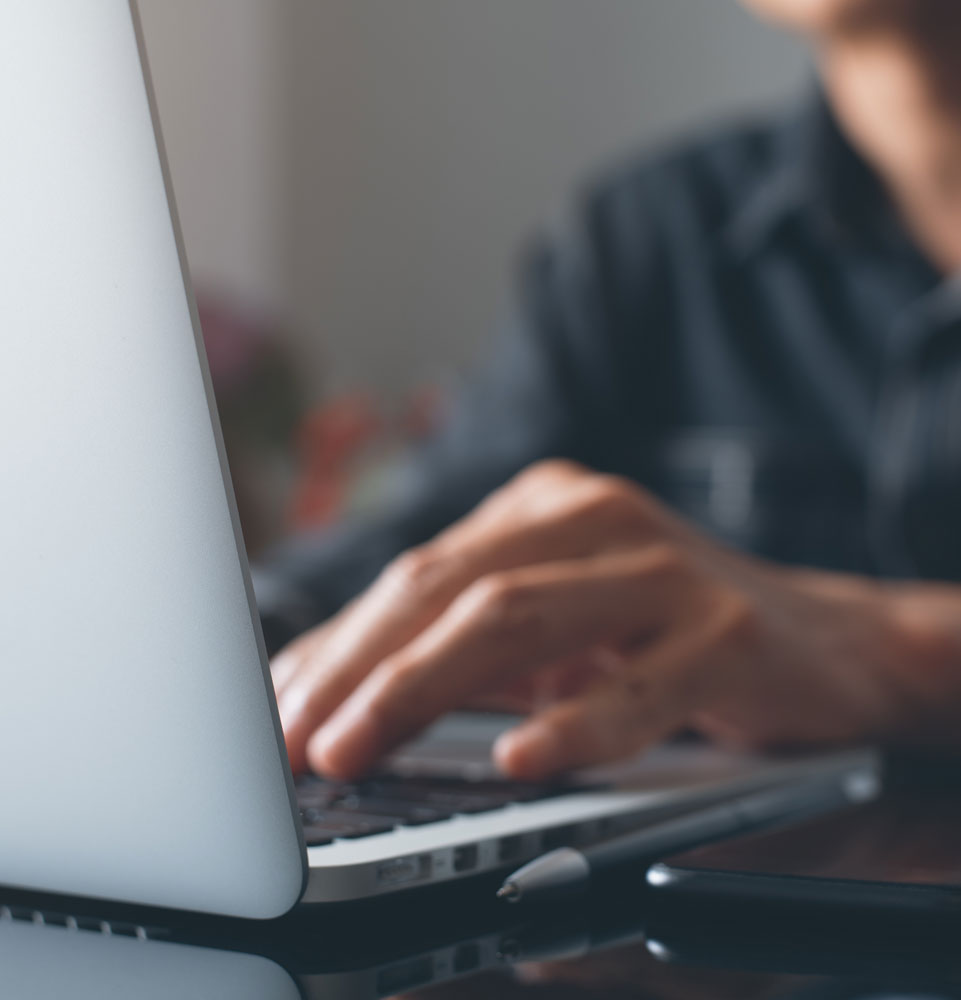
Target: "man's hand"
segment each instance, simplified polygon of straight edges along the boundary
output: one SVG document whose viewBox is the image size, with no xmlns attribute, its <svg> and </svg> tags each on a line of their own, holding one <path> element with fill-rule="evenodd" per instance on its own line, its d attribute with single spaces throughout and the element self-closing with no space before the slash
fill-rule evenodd
<svg viewBox="0 0 961 1000">
<path fill-rule="evenodd" d="M 943 623 L 959 613 L 961 598 L 954 588 L 897 589 L 855 578 L 780 568 L 725 549 L 694 531 L 636 485 L 563 462 L 548 462 L 528 470 L 435 540 L 398 558 L 366 593 L 331 621 L 294 642 L 274 660 L 273 672 L 292 765 L 342 777 L 356 776 L 446 711 L 482 701 L 525 707 L 531 717 L 499 740 L 494 752 L 500 768 L 514 777 L 532 779 L 629 755 L 687 726 L 736 745 L 796 745 L 896 738 L 958 738 L 943 717 L 946 699 L 954 699 L 950 716 L 961 726 L 961 636 Z"/>
</svg>

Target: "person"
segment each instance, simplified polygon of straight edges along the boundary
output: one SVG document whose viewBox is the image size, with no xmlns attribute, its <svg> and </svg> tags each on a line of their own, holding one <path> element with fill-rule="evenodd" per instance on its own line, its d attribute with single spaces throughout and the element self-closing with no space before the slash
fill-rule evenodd
<svg viewBox="0 0 961 1000">
<path fill-rule="evenodd" d="M 274 658 L 272 669 L 292 765 L 346 778 L 361 774 L 391 749 L 455 706 L 497 704 L 528 713 L 495 746 L 496 763 L 511 777 L 534 779 L 627 755 L 683 729 L 739 747 L 806 746 L 876 740 L 943 748 L 961 746 L 961 279 L 961 164 L 961 6 L 954 0 L 742 0 L 759 14 L 805 35 L 815 51 L 819 83 L 801 110 L 714 130 L 657 157 L 616 167 L 590 189 L 567 235 L 535 250 L 523 275 L 518 309 L 497 362 L 468 389 L 438 438 L 412 460 L 388 516 L 316 541 L 298 540 L 263 570 L 264 621 L 276 638 L 313 624 Z"/>
</svg>

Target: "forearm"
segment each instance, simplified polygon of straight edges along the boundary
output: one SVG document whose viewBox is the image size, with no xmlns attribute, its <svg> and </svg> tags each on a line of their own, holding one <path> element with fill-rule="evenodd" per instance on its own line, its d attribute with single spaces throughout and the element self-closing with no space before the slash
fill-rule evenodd
<svg viewBox="0 0 961 1000">
<path fill-rule="evenodd" d="M 905 728 L 896 738 L 913 745 L 947 747 L 961 751 L 961 586 L 931 583 L 907 583 L 885 585 L 896 627 L 903 638 L 904 652 L 895 665 L 896 676 L 905 696 Z"/>
<path fill-rule="evenodd" d="M 875 744 L 961 748 L 961 586 L 901 584 L 776 565 L 719 546 L 687 526 L 636 485 L 568 463 L 549 462 L 529 469 L 444 535 L 396 563 L 369 591 L 331 623 L 293 644 L 273 664 L 292 761 L 343 777 L 354 777 L 439 716 L 478 694 L 516 689 L 518 682 L 544 680 L 559 696 L 502 739 L 495 750 L 498 764 L 512 776 L 533 779 L 626 756 L 690 726 L 725 743 L 754 748 Z"/>
</svg>

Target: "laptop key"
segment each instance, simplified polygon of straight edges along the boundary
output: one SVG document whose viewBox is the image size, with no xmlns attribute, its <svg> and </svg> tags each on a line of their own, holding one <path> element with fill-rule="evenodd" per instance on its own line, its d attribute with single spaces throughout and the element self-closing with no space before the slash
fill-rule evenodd
<svg viewBox="0 0 961 1000">
<path fill-rule="evenodd" d="M 399 825 L 410 826 L 417 826 L 449 819 L 455 814 L 452 810 L 393 799 L 376 798 L 365 796 L 349 796 L 335 801 L 329 808 L 336 813 L 350 813 L 357 812 L 369 815 L 374 815 L 397 819 Z"/>
<path fill-rule="evenodd" d="M 296 797 L 301 809 L 310 808 L 324 808 L 339 798 L 357 793 L 359 789 L 356 785 L 326 780 L 311 776 L 298 778 L 295 783 Z"/>
<path fill-rule="evenodd" d="M 497 810 L 512 803 L 538 801 L 575 790 L 570 787 L 556 784 L 542 785 L 504 780 L 474 780 L 457 777 L 407 777 L 396 775 L 378 775 L 357 783 L 329 781 L 316 776 L 305 776 L 297 779 L 297 796 L 306 827 L 312 837 L 330 840 L 337 838 L 357 838 L 385 832 L 398 826 L 418 826 L 446 820 L 457 814 L 477 814 Z"/>
<path fill-rule="evenodd" d="M 329 843 L 335 839 L 356 839 L 392 831 L 397 826 L 396 822 L 377 817 L 345 814 L 341 816 L 325 813 L 321 815 L 304 817 L 304 829 L 305 839 L 308 846 L 319 846 Z"/>
<path fill-rule="evenodd" d="M 328 833 L 321 828 L 313 827 L 303 824 L 306 847 L 326 846 L 334 842 L 335 836 L 333 833 Z"/>
<path fill-rule="evenodd" d="M 475 796 L 457 792 L 427 789 L 420 786 L 407 788 L 399 787 L 378 788 L 374 794 L 374 798 L 394 801 L 398 801 L 433 809 L 452 815 L 459 813 L 476 813 L 494 810 L 502 807 L 512 800 L 507 797 Z"/>
<path fill-rule="evenodd" d="M 495 810 L 512 803 L 540 801 L 570 791 L 568 787 L 555 785 L 547 786 L 505 781 L 471 781 L 463 779 L 390 779 L 371 782 L 368 787 L 375 796 L 390 800 L 400 800 L 420 803 L 426 806 L 455 813 L 472 814 Z M 362 796 L 366 789 L 361 789 Z"/>
</svg>

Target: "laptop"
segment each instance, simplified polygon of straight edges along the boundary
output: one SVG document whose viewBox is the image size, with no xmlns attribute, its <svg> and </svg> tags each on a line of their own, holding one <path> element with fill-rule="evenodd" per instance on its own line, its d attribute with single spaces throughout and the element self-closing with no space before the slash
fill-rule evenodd
<svg viewBox="0 0 961 1000">
<path fill-rule="evenodd" d="M 392 770 L 348 786 L 291 776 L 280 727 L 144 62 L 136 10 L 125 0 L 10 0 L 0 15 L 0 198 L 0 306 L 4 353 L 0 376 L 0 665 L 4 688 L 0 703 L 0 885 L 249 918 L 273 918 L 299 904 L 362 900 L 518 864 L 552 845 L 593 838 L 722 796 L 816 772 L 839 773 L 871 763 L 871 754 L 855 753 L 777 762 L 722 754 L 696 746 L 669 747 L 605 774 L 591 773 L 554 786 L 517 785 L 478 770 L 498 720 L 451 720 L 395 759 Z M 450 769 L 462 749 L 464 767 Z"/>
</svg>

